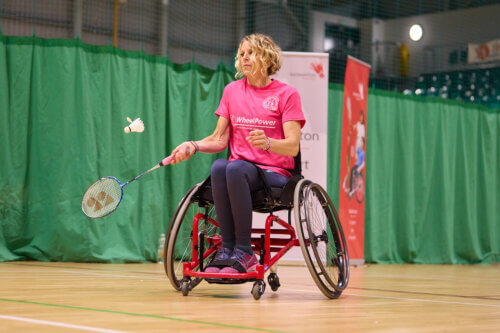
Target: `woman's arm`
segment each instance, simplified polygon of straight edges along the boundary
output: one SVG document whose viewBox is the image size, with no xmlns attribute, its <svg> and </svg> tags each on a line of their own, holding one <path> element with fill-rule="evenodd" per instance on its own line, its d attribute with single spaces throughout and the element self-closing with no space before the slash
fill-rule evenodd
<svg viewBox="0 0 500 333">
<path fill-rule="evenodd" d="M 229 139 L 229 120 L 221 115 L 218 120 L 216 128 L 213 133 L 209 136 L 199 141 L 196 141 L 195 144 L 199 147 L 199 151 L 206 153 L 217 153 L 223 151 L 227 146 Z"/>
<path fill-rule="evenodd" d="M 214 131 L 211 135 L 199 141 L 186 141 L 182 143 L 173 150 L 170 156 L 172 156 L 172 164 L 180 163 L 181 161 L 188 160 L 197 150 L 206 153 L 217 153 L 223 151 L 227 146 L 229 138 L 229 121 L 227 118 L 220 116 Z"/>
<path fill-rule="evenodd" d="M 301 132 L 301 123 L 298 121 L 288 121 L 283 123 L 284 139 L 278 139 L 268 138 L 263 130 L 253 130 L 247 140 L 253 147 L 268 150 L 274 153 L 287 156 L 296 156 L 299 151 Z"/>
</svg>

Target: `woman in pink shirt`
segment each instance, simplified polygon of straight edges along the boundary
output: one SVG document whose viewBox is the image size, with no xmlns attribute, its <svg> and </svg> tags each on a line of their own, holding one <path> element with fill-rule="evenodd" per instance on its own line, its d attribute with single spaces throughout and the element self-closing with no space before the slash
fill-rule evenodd
<svg viewBox="0 0 500 333">
<path fill-rule="evenodd" d="M 215 113 L 219 118 L 213 134 L 199 141 L 186 141 L 174 149 L 171 155 L 176 163 L 187 160 L 198 151 L 205 153 L 217 153 L 223 151 L 229 143 L 231 154 L 228 160 L 220 159 L 215 161 L 211 169 L 211 182 L 213 198 L 222 238 L 222 245 L 214 261 L 207 267 L 206 272 L 234 273 L 251 271 L 259 263 L 251 247 L 252 209 L 251 193 L 263 187 L 255 165 L 263 169 L 270 187 L 282 187 L 291 175 L 289 171 L 294 168 L 294 157 L 298 154 L 302 127 L 305 121 L 298 92 L 292 87 L 269 77 L 281 69 L 281 50 L 270 37 L 260 34 L 253 34 L 242 38 L 235 61 L 236 77 L 240 79 L 226 86 L 219 106 Z"/>
</svg>

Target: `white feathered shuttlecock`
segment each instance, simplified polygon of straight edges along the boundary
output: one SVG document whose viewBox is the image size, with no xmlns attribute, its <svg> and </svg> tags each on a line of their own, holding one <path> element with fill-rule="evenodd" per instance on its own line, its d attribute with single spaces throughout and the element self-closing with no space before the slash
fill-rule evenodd
<svg viewBox="0 0 500 333">
<path fill-rule="evenodd" d="M 140 133 L 144 131 L 144 125 L 143 121 L 139 118 L 138 118 L 133 121 L 128 117 L 127 116 L 127 120 L 130 124 L 124 128 L 125 133 L 135 132 L 139 132 Z"/>
</svg>

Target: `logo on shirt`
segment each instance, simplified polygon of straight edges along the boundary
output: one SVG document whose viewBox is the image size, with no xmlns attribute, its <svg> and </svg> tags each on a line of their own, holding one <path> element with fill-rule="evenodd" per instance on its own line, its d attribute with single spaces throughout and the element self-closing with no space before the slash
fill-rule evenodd
<svg viewBox="0 0 500 333">
<path fill-rule="evenodd" d="M 262 105 L 264 108 L 265 109 L 269 111 L 276 111 L 278 110 L 279 98 L 275 96 L 269 96 L 264 100 Z"/>
<path fill-rule="evenodd" d="M 243 128 L 276 128 L 276 123 L 278 123 L 274 120 L 270 120 L 262 119 L 255 117 L 251 118 L 247 118 L 242 116 L 235 116 L 231 115 L 231 122 L 234 127 Z"/>
</svg>

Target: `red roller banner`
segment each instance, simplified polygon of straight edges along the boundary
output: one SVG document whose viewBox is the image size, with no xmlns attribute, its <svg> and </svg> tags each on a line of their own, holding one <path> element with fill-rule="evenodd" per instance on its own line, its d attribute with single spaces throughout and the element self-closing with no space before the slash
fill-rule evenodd
<svg viewBox="0 0 500 333">
<path fill-rule="evenodd" d="M 342 131 L 339 200 L 339 216 L 343 227 L 348 247 L 350 260 L 364 262 L 364 233 L 365 199 L 366 153 L 366 138 L 367 100 L 370 65 L 349 56 L 347 62 L 345 76 Z"/>
</svg>

